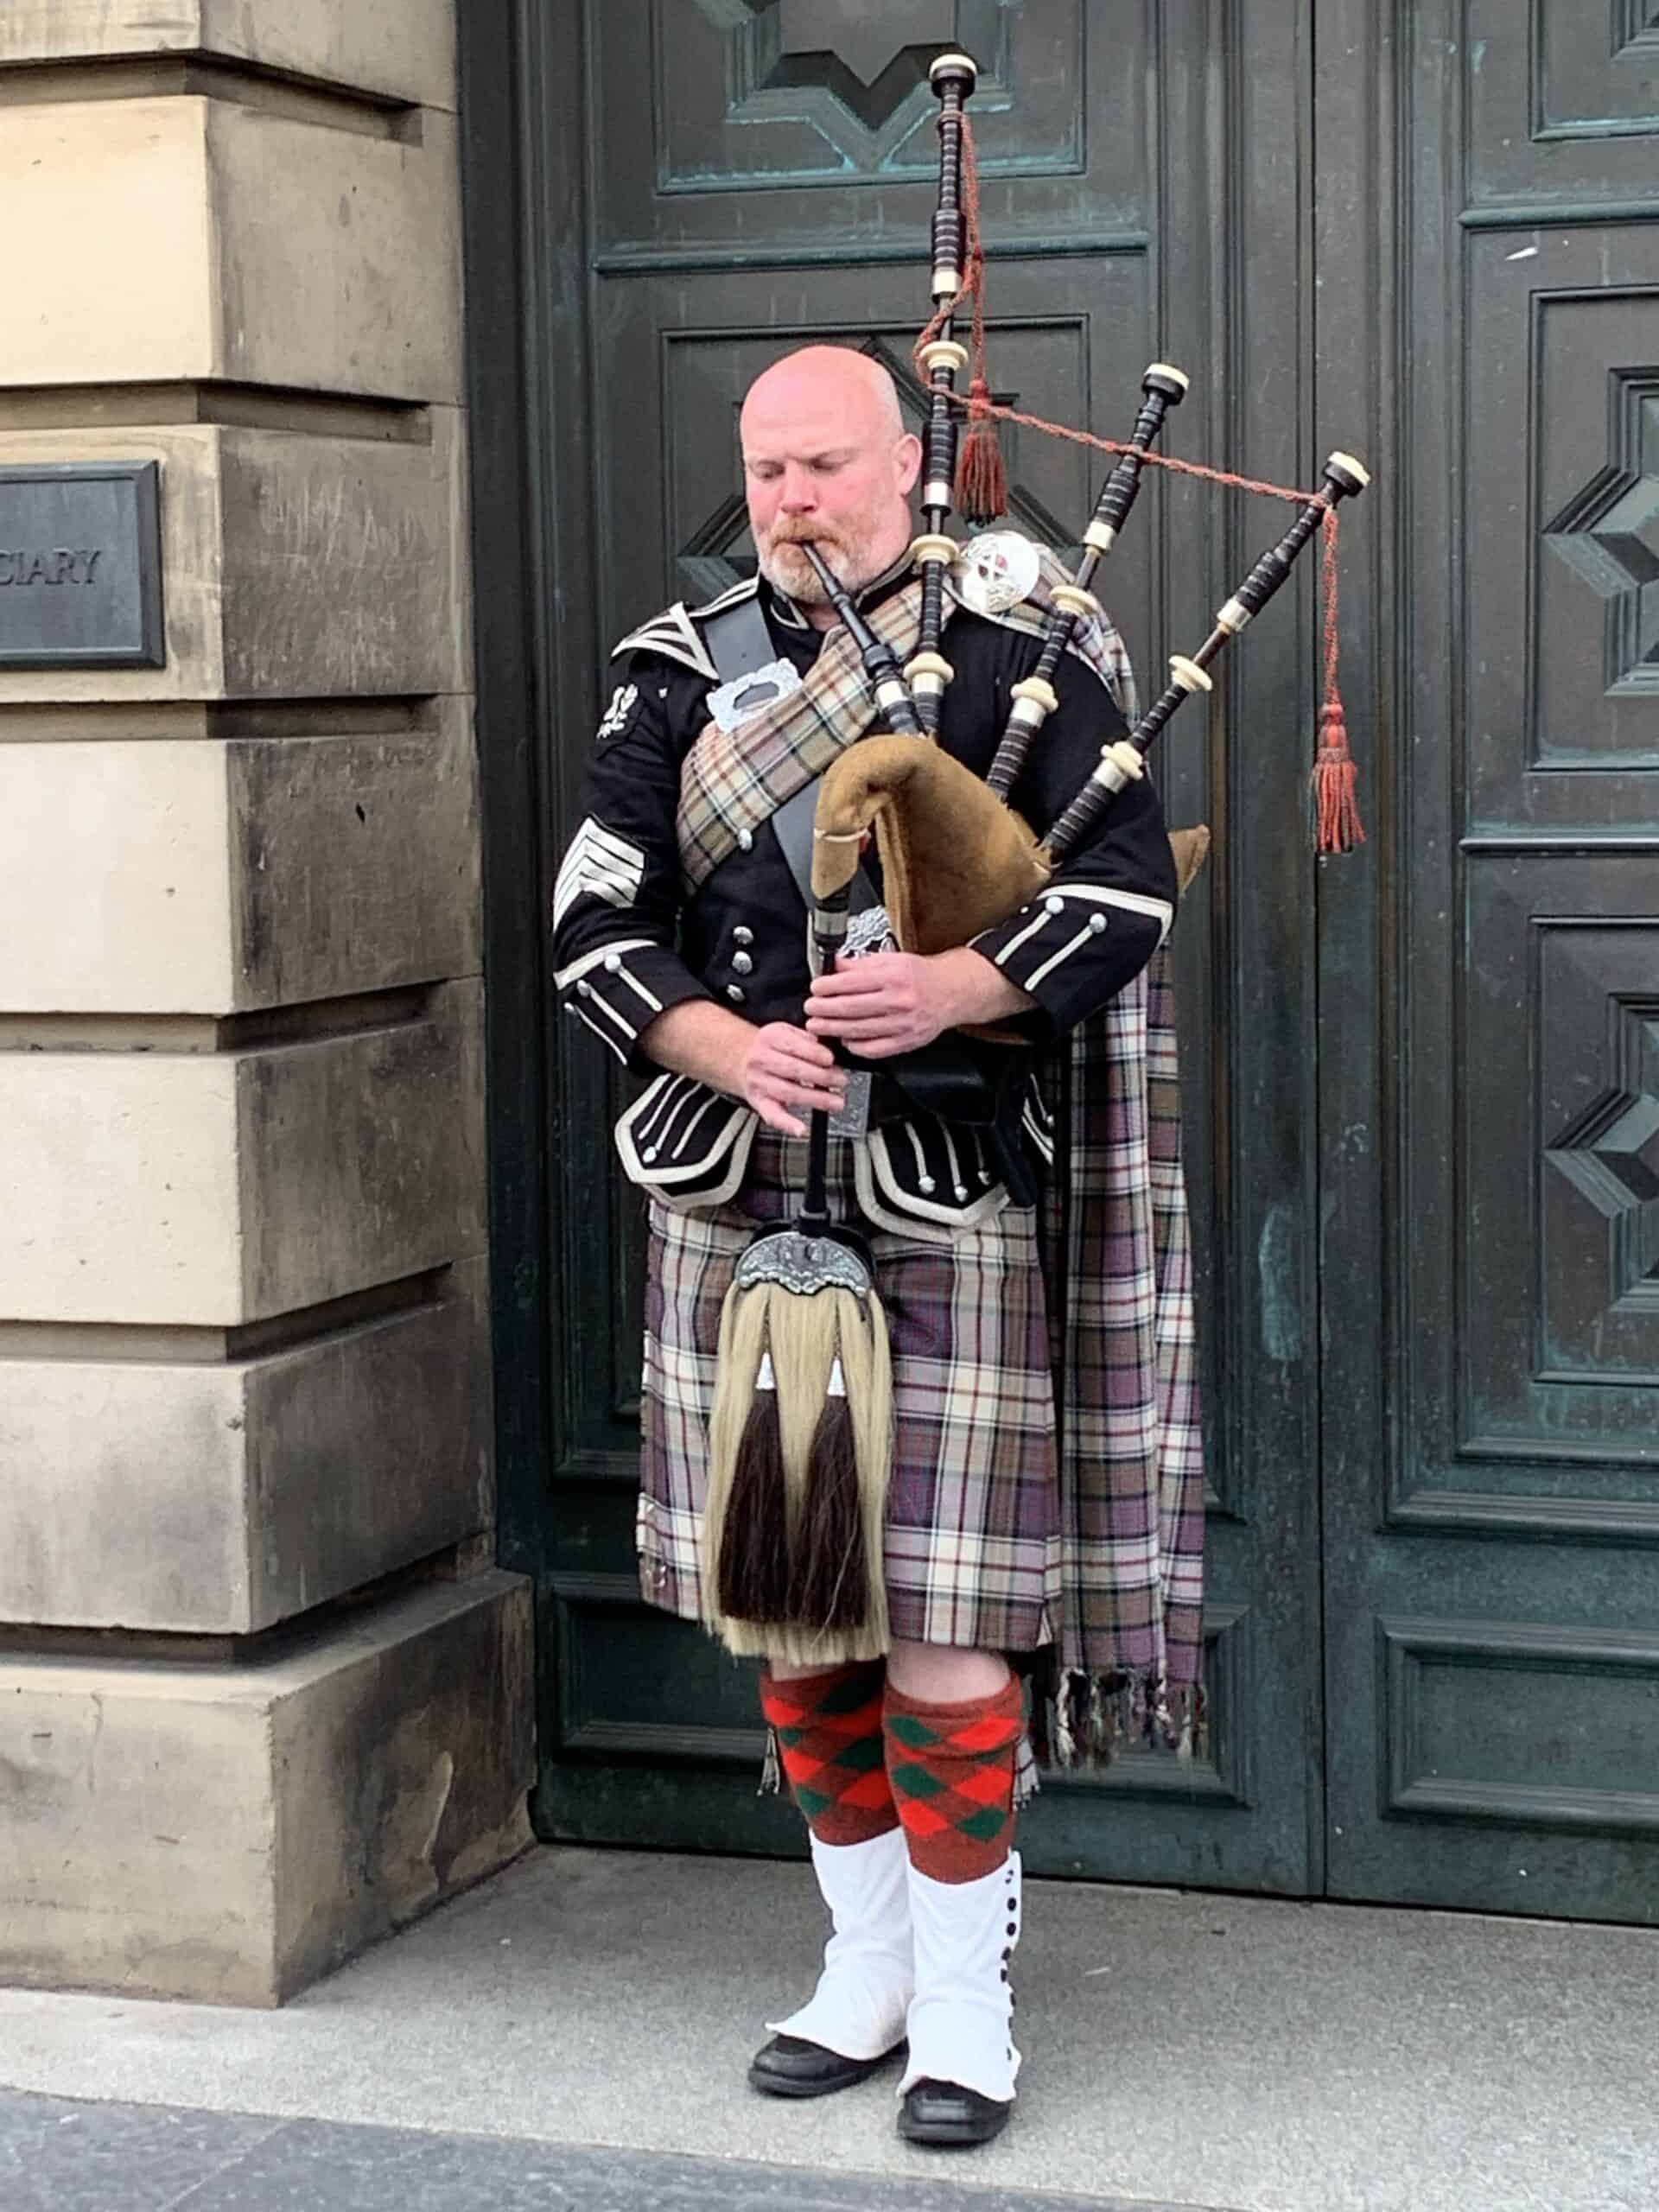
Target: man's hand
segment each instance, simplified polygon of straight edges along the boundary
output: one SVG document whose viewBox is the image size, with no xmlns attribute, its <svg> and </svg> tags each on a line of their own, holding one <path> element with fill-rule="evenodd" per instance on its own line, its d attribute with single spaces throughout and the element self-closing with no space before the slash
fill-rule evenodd
<svg viewBox="0 0 1659 2212">
<path fill-rule="evenodd" d="M 807 1125 L 787 1112 L 790 1107 L 836 1111 L 845 1101 L 846 1078 L 829 1048 L 798 1027 L 779 1020 L 753 1029 L 740 1069 L 740 1094 L 766 1125 L 788 1135 L 807 1135 Z"/>
<path fill-rule="evenodd" d="M 934 962 L 920 956 L 896 951 L 837 960 L 836 970 L 814 981 L 807 1002 L 807 1029 L 813 1038 L 836 1039 L 861 1057 L 879 1059 L 930 1043 L 953 1020 L 951 1007 Z"/>
<path fill-rule="evenodd" d="M 969 1023 L 996 1021 L 1027 1010 L 1033 1001 L 982 956 L 967 947 L 930 957 L 893 951 L 837 961 L 835 971 L 815 981 L 807 1001 L 807 1028 L 812 1036 L 835 1039 L 861 1058 L 882 1058 L 924 1046 L 946 1029 Z"/>
</svg>

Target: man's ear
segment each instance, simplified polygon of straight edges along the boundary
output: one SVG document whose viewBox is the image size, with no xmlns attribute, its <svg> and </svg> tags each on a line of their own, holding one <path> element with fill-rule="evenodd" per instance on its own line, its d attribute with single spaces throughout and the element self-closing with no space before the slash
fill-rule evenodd
<svg viewBox="0 0 1659 2212">
<path fill-rule="evenodd" d="M 906 496 L 918 480 L 923 459 L 923 447 L 920 439 L 915 434 L 906 432 L 897 443 L 894 451 L 899 490 Z"/>
</svg>

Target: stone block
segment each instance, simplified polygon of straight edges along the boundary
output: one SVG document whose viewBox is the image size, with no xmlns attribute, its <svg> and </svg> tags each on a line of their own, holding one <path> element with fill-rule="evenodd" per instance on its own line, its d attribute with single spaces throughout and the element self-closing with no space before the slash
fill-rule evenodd
<svg viewBox="0 0 1659 2212">
<path fill-rule="evenodd" d="M 254 2005 L 277 2005 L 359 1949 L 505 1863 L 531 1840 L 524 1802 L 532 1778 L 531 1593 L 523 1579 L 493 1571 L 468 1582 L 436 1584 L 328 1619 L 284 1655 L 237 1666 L 0 1656 L 0 1980 L 34 1986 L 74 1987 Z"/>
<path fill-rule="evenodd" d="M 493 1496 L 486 1263 L 475 1259 L 454 1269 L 434 1300 L 262 1356 L 213 1363 L 78 1357 L 71 1332 L 59 1357 L 0 1358 L 0 1619 L 14 1624 L 232 1635 L 256 1633 L 490 1528 Z"/>
<path fill-rule="evenodd" d="M 226 695 L 242 698 L 461 691 L 471 687 L 465 601 L 467 531 L 461 419 L 455 410 L 434 410 L 429 447 L 245 431 L 224 432 L 220 470 L 225 554 L 222 639 Z"/>
<path fill-rule="evenodd" d="M 417 143 L 366 136 L 222 100 L 181 96 L 10 106 L 0 140 L 0 295 L 30 304 L 0 327 L 0 385 L 27 387 L 209 379 L 450 404 L 460 399 L 460 208 L 454 118 L 427 116 Z"/>
<path fill-rule="evenodd" d="M 482 988 L 477 982 L 438 988 L 415 1017 L 365 1029 L 228 1052 L 0 1051 L 0 1319 L 232 1326 L 315 1305 L 473 1255 L 484 1249 Z"/>
<path fill-rule="evenodd" d="M 246 1318 L 283 1313 L 480 1252 L 486 1246 L 483 989 L 478 982 L 443 986 L 422 1018 L 359 1035 L 241 1055 L 239 1119 L 244 1191 L 242 1277 Z"/>
<path fill-rule="evenodd" d="M 474 974 L 480 966 L 480 857 L 469 701 L 454 696 L 441 702 L 432 729 L 335 736 L 0 743 L 0 1011 L 222 1014 Z"/>
<path fill-rule="evenodd" d="M 471 676 L 464 605 L 466 512 L 458 411 L 434 409 L 429 444 L 205 425 L 175 429 L 0 433 L 0 463 L 154 458 L 160 462 L 168 665 L 155 671 L 0 670 L 0 705 L 433 694 L 467 690 Z"/>
<path fill-rule="evenodd" d="M 443 108 L 454 105 L 454 0 L 8 0 L 0 19 L 0 64 L 194 54 L 261 66 L 329 85 Z"/>
<path fill-rule="evenodd" d="M 216 100 L 205 105 L 218 260 L 214 275 L 220 367 L 199 373 L 296 390 L 454 404 L 461 398 L 461 212 L 456 125 L 449 116 L 426 115 L 418 141 L 380 140 Z"/>
<path fill-rule="evenodd" d="M 429 733 L 339 738 L 296 744 L 282 739 L 238 741 L 227 747 L 232 858 L 233 1004 L 239 1009 L 477 974 L 481 962 L 481 852 L 471 700 L 452 696 L 439 702 L 438 727 Z"/>
<path fill-rule="evenodd" d="M 232 842 L 227 819 L 227 775 L 223 751 L 208 742 L 0 742 L 0 1012 L 221 1011 L 232 1002 Z"/>
</svg>

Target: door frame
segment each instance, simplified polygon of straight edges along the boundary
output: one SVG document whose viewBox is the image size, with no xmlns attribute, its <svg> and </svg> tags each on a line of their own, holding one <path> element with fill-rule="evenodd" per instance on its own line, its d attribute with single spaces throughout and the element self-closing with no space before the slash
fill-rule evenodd
<svg viewBox="0 0 1659 2212">
<path fill-rule="evenodd" d="M 558 1640 L 549 1633 L 550 1491 L 563 1421 L 569 1327 L 551 1170 L 577 1103 L 550 1024 L 550 984 L 543 885 L 553 823 L 568 817 L 582 752 L 557 734 L 590 728 L 602 652 L 591 548 L 599 506 L 587 428 L 594 384 L 587 232 L 589 179 L 586 9 L 541 0 L 505 0 L 499 9 L 458 10 L 480 776 L 483 842 L 495 1434 L 500 1561 L 532 1579 L 537 1606 L 537 1723 L 543 1744 L 556 1738 Z M 1296 229 L 1299 359 L 1326 353 L 1335 308 L 1310 283 L 1314 257 L 1363 229 L 1360 209 L 1314 210 L 1317 146 L 1308 140 L 1284 146 L 1285 214 Z M 1310 1171 L 1303 1177 L 1304 1229 L 1285 1256 L 1316 1358 L 1323 1297 L 1315 1198 L 1331 1172 L 1331 1127 L 1315 1076 L 1307 1084 Z M 1319 998 L 1307 983 L 1283 1017 L 1300 1037 L 1313 1038 L 1343 979 L 1367 959 L 1366 931 L 1333 949 L 1316 886 L 1294 932 L 1313 976 L 1314 925 L 1319 925 Z M 1299 1378 L 1300 1413 L 1281 1407 L 1270 1424 L 1282 1448 L 1298 1433 L 1310 1457 L 1303 1558 L 1315 1586 L 1307 1618 L 1319 1622 L 1319 1380 Z M 1325 1875 L 1321 1686 L 1315 1678 L 1306 1689 L 1306 1894 L 1321 1894 Z M 1309 481 L 1317 395 L 1300 378 L 1274 434 L 1287 480 Z M 1295 80 L 1274 96 L 1308 117 L 1314 79 L 1338 74 L 1317 50 L 1312 5 L 1300 29 Z M 1218 1221 L 1212 1264 L 1254 1281 L 1254 1254 L 1238 1224 Z M 1229 575 L 1266 511 L 1254 505 L 1216 528 Z M 1240 54 L 1261 0 L 1215 0 Z M 1260 445 L 1261 407 L 1228 408 L 1227 436 Z M 1364 590 L 1347 601 L 1356 668 L 1365 648 L 1354 609 L 1374 606 L 1367 550 Z M 1265 946 L 1217 941 L 1203 957 L 1251 965 Z M 1234 770 L 1211 746 L 1212 802 L 1224 812 Z M 1250 1333 L 1235 1318 L 1226 1356 L 1249 1358 Z M 531 1806 L 539 1833 L 552 1827 L 540 1778 Z M 1363 287 L 1346 306 L 1350 330 L 1370 311 Z M 1247 1019 L 1255 1001 L 1234 995 L 1231 1019 Z M 1240 705 L 1256 688 L 1247 668 L 1237 677 Z M 1232 71 L 1218 97 L 1243 97 Z M 1355 1084 L 1366 1081 L 1363 1050 L 1355 1053 Z"/>
<path fill-rule="evenodd" d="M 586 725 L 597 656 L 588 562 L 577 552 L 594 527 L 591 477 L 581 431 L 590 381 L 584 228 L 587 164 L 582 10 L 531 0 L 500 0 L 496 8 L 457 8 L 478 764 L 482 849 L 494 1436 L 499 1563 L 531 1579 L 536 1614 L 534 1679 L 537 1742 L 550 1740 L 556 1688 L 553 1640 L 545 1635 L 549 1475 L 557 1430 L 556 1344 L 563 1327 L 563 1288 L 555 1272 L 549 1167 L 562 1141 L 563 1100 L 546 1029 L 551 982 L 541 883 L 561 754 L 550 734 L 571 717 Z"/>
</svg>

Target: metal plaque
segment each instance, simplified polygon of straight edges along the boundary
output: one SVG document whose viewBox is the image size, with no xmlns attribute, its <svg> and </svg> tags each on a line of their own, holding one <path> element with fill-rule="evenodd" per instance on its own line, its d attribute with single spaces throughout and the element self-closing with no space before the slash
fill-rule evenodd
<svg viewBox="0 0 1659 2212">
<path fill-rule="evenodd" d="M 828 1125 L 830 1134 L 861 1139 L 868 1135 L 874 1070 L 847 1071 L 844 1103 L 830 1114 Z"/>
<path fill-rule="evenodd" d="M 165 665 L 158 463 L 149 461 L 0 467 L 0 668 L 160 668 Z"/>
</svg>

